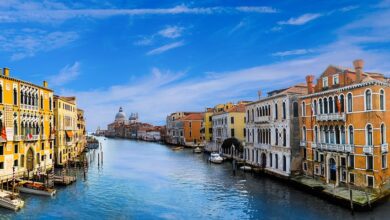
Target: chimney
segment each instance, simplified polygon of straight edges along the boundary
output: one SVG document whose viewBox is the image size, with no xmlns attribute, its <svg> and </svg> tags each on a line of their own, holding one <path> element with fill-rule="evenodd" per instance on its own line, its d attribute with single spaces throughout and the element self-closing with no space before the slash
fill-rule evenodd
<svg viewBox="0 0 390 220">
<path fill-rule="evenodd" d="M 313 82 L 314 76 L 312 75 L 308 75 L 307 77 L 306 75 L 307 88 L 308 86 L 307 91 L 308 89 L 308 94 L 312 94 L 314 92 L 313 87 Z"/>
<path fill-rule="evenodd" d="M 358 60 L 353 61 L 354 69 L 355 67 L 356 78 L 356 82 L 360 82 L 362 78 L 364 63 L 365 62 L 361 59 L 356 59 Z"/>
<path fill-rule="evenodd" d="M 47 81 L 43 81 L 43 86 L 44 88 L 48 88 L 48 82 Z"/>
<path fill-rule="evenodd" d="M 3 67 L 3 75 L 7 77 L 9 77 L 9 68 L 5 67 L 4 69 Z"/>
</svg>

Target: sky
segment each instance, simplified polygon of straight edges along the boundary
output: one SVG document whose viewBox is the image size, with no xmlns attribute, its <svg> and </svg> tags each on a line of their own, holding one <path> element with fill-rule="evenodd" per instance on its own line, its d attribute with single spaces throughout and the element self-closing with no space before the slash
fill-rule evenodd
<svg viewBox="0 0 390 220">
<path fill-rule="evenodd" d="M 161 125 L 165 123 L 166 116 L 175 111 L 201 111 L 220 103 L 257 99 L 257 91 L 261 90 L 264 94 L 269 91 L 286 87 L 305 81 L 305 76 L 311 74 L 319 76 L 329 64 L 352 67 L 352 60 L 365 59 L 365 70 L 382 73 L 389 77 L 390 67 L 390 0 L 374 1 L 326 0 L 301 1 L 221 0 L 187 1 L 165 0 L 156 1 L 126 0 L 63 0 L 26 1 L 22 0 L 0 0 L 0 67 L 10 67 L 10 76 L 41 85 L 43 80 L 47 80 L 57 95 L 77 96 L 77 106 L 85 110 L 88 131 L 93 131 L 99 126 L 104 129 L 112 121 L 121 105 L 128 116 L 133 112 L 138 112 L 141 121 Z"/>
</svg>

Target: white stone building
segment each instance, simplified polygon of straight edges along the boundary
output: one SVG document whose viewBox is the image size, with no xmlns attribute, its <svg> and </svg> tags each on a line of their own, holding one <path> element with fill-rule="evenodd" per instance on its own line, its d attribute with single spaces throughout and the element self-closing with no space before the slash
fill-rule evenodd
<svg viewBox="0 0 390 220">
<path fill-rule="evenodd" d="M 246 143 L 244 147 L 244 158 L 248 164 L 263 168 L 267 172 L 274 174 L 289 177 L 291 173 L 300 169 L 301 165 L 300 166 L 299 139 L 298 108 L 298 96 L 303 95 L 307 93 L 307 88 L 306 84 L 299 84 L 288 88 L 269 92 L 267 97 L 262 97 L 257 101 L 251 103 L 246 106 Z"/>
</svg>

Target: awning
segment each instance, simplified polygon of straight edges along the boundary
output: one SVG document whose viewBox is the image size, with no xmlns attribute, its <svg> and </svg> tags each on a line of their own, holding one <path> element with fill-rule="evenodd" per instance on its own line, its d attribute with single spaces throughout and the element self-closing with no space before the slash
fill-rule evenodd
<svg viewBox="0 0 390 220">
<path fill-rule="evenodd" d="M 73 132 L 71 131 L 66 131 L 66 135 L 70 138 L 74 137 L 73 136 Z"/>
</svg>

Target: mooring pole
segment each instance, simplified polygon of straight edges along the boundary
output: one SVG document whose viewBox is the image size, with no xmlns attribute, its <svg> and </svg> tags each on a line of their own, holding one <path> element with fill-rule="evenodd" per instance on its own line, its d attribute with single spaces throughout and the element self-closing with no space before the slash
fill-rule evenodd
<svg viewBox="0 0 390 220">
<path fill-rule="evenodd" d="M 100 154 L 98 152 L 98 168 L 100 165 Z"/>
<path fill-rule="evenodd" d="M 353 199 L 353 192 L 351 188 L 350 191 L 350 206 L 352 215 L 354 215 Z"/>
<path fill-rule="evenodd" d="M 233 165 L 233 174 L 235 177 L 236 173 L 236 162 L 234 158 L 232 163 Z"/>
<path fill-rule="evenodd" d="M 101 163 L 103 166 L 103 150 L 101 153 Z"/>
</svg>

